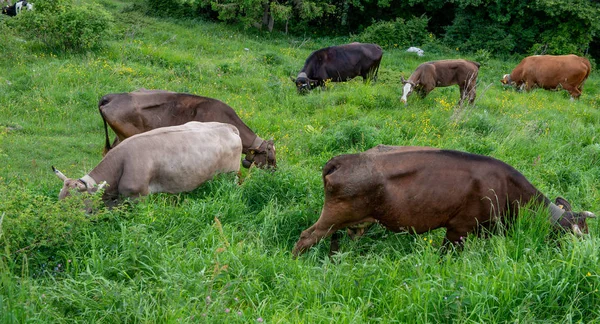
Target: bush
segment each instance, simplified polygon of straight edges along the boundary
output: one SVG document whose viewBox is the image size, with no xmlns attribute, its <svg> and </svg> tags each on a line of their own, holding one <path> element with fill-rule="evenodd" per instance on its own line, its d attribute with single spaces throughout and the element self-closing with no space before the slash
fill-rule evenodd
<svg viewBox="0 0 600 324">
<path fill-rule="evenodd" d="M 83 203 L 82 196 L 72 197 L 60 203 L 54 198 L 50 198 L 30 191 L 15 183 L 10 183 L 0 189 L 1 200 L 0 205 L 0 263 L 19 265 L 27 263 L 31 271 L 36 274 L 41 272 L 46 268 L 52 268 L 60 262 L 60 256 L 66 253 L 92 224 L 91 218 L 86 216 L 82 207 Z M 94 215 L 93 220 L 102 217 L 102 213 Z M 100 201 L 95 201 L 96 206 Z"/>
<path fill-rule="evenodd" d="M 418 18 L 414 17 L 406 22 L 403 18 L 398 18 L 394 21 L 377 22 L 366 28 L 365 31 L 360 34 L 359 39 L 364 42 L 368 42 L 375 43 L 383 47 L 390 48 L 412 46 L 421 46 L 427 39 L 428 34 L 427 29 L 429 18 L 422 16 Z"/>
<path fill-rule="evenodd" d="M 20 33 L 40 41 L 47 47 L 55 50 L 79 52 L 97 48 L 111 35 L 113 20 L 111 15 L 97 4 L 85 4 L 74 6 L 70 0 L 49 0 L 36 2 L 35 10 L 18 16 L 13 22 Z"/>
</svg>

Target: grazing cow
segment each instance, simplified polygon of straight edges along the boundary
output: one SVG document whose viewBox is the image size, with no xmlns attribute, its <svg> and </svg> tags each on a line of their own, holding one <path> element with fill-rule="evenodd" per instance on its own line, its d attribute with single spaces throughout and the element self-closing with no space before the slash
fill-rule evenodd
<svg viewBox="0 0 600 324">
<path fill-rule="evenodd" d="M 19 1 L 12 5 L 6 6 L 2 8 L 2 14 L 4 14 L 10 16 L 15 16 L 19 14 L 24 7 L 28 10 L 33 10 L 33 4 L 29 3 L 26 1 Z"/>
<path fill-rule="evenodd" d="M 143 89 L 129 93 L 121 93 L 109 94 L 102 97 L 99 103 L 99 110 L 104 122 L 106 140 L 105 145 L 105 153 L 111 149 L 107 127 L 107 123 L 115 133 L 117 137 L 113 143 L 112 148 L 121 141 L 128 137 L 160 127 L 180 125 L 190 121 L 211 122 L 219 122 L 226 123 L 236 126 L 239 131 L 243 146 L 243 153 L 247 155 L 242 162 L 244 167 L 248 168 L 253 163 L 260 167 L 265 167 L 269 166 L 276 167 L 276 153 L 273 140 L 264 140 L 256 135 L 238 116 L 232 108 L 219 100 L 183 93 L 178 93 L 160 90 L 148 90 Z"/>
<path fill-rule="evenodd" d="M 296 78 L 290 77 L 296 86 L 299 93 L 304 93 L 318 86 L 324 86 L 326 80 L 330 80 L 334 82 L 343 82 L 361 75 L 364 81 L 370 78 L 376 79 L 377 74 L 383 53 L 381 47 L 375 44 L 355 43 L 350 44 L 328 47 L 313 52 L 306 60 L 304 66 Z"/>
<path fill-rule="evenodd" d="M 415 89 L 423 99 L 436 87 L 444 87 L 454 85 L 458 85 L 460 90 L 460 98 L 459 105 L 461 105 L 466 97 L 470 97 L 468 102 L 472 104 L 476 96 L 476 81 L 480 64 L 476 62 L 459 59 L 457 60 L 443 60 L 421 63 L 406 81 L 402 76 L 401 81 L 403 84 L 403 93 L 401 100 L 406 106 L 408 97 Z"/>
<path fill-rule="evenodd" d="M 460 244 L 469 233 L 481 234 L 480 228 L 488 229 L 500 222 L 510 224 L 518 215 L 520 206 L 531 203 L 548 207 L 550 222 L 557 228 L 570 230 L 579 235 L 588 232 L 586 218 L 596 217 L 590 212 L 574 213 L 565 199 L 557 198 L 555 205 L 540 192 L 520 173 L 509 165 L 493 158 L 463 152 L 423 147 L 406 147 L 378 146 L 362 153 L 341 155 L 329 160 L 323 169 L 325 200 L 321 215 L 317 222 L 302 233 L 293 250 L 293 255 L 297 256 L 324 238 L 343 228 L 364 227 L 363 224 L 378 223 L 395 232 L 405 231 L 421 233 L 443 227 L 447 228 L 445 242 Z M 332 239 L 331 247 L 334 252 L 338 242 Z M 564 210 L 556 205 L 564 205 Z"/>
<path fill-rule="evenodd" d="M 102 199 L 109 206 L 115 205 L 120 196 L 127 197 L 136 197 L 160 192 L 175 193 L 184 192 L 193 190 L 206 181 L 212 179 L 215 174 L 223 172 L 239 171 L 242 145 L 238 129 L 233 125 L 214 122 L 190 122 L 183 125 L 160 128 L 133 136 L 125 140 L 117 147 L 112 149 L 92 171 L 78 179 L 70 179 L 53 167 L 54 172 L 64 183 L 58 198 L 62 199 L 70 194 L 71 188 L 81 192 L 95 193 L 104 183 L 108 186 L 104 192 Z"/>
<path fill-rule="evenodd" d="M 558 90 L 561 88 L 568 91 L 572 98 L 578 99 L 581 94 L 583 86 L 591 71 L 591 64 L 587 58 L 574 55 L 564 55 L 560 56 L 546 55 L 536 55 L 524 58 L 513 70 L 510 74 L 505 74 L 500 82 L 505 85 L 512 85 L 516 87 L 521 91 L 524 87 L 527 92 L 536 87 L 540 87 L 547 90 Z"/>
</svg>

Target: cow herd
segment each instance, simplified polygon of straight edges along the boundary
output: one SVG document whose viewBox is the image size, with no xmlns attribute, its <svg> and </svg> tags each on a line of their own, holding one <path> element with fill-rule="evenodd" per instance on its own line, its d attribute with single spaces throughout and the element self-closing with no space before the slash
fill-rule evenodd
<svg viewBox="0 0 600 324">
<path fill-rule="evenodd" d="M 446 228 L 445 242 L 459 245 L 468 234 L 480 235 L 499 224 L 510 224 L 518 215 L 520 206 L 533 204 L 547 209 L 548 220 L 554 228 L 580 235 L 588 232 L 586 219 L 596 217 L 591 211 L 574 212 L 567 201 L 559 196 L 553 203 L 514 168 L 491 157 L 429 147 L 393 146 L 379 145 L 363 153 L 340 155 L 327 162 L 322 171 L 325 199 L 320 217 L 314 225 L 302 232 L 292 252 L 296 257 L 323 239 L 332 235 L 331 252 L 337 251 L 339 230 L 345 229 L 353 238 L 361 236 L 371 224 L 378 223 L 395 232 L 423 233 L 438 228 Z M 157 192 L 177 193 L 191 191 L 218 173 L 239 171 L 241 155 L 245 154 L 242 165 L 276 169 L 276 152 L 273 140 L 264 140 L 252 131 L 227 104 L 215 99 L 170 91 L 141 89 L 130 93 L 116 93 L 103 96 L 98 105 L 105 129 L 105 156 L 93 170 L 79 179 L 71 179 L 53 167 L 54 172 L 64 182 L 58 198 L 64 199 L 72 191 L 92 193 L 102 190 L 102 199 L 107 206 L 114 206 L 124 197 L 133 198 Z M 324 85 L 326 81 L 341 82 L 360 76 L 365 80 L 375 80 L 383 54 L 379 45 L 354 43 L 317 50 L 309 56 L 294 82 L 300 94 Z M 529 90 L 535 87 L 567 90 L 573 98 L 578 98 L 591 69 L 587 59 L 573 55 L 545 56 L 526 57 L 511 73 L 504 76 L 501 83 Z M 414 91 L 424 97 L 436 87 L 459 85 L 460 101 L 474 102 L 479 63 L 466 60 L 441 60 L 421 64 L 403 84 L 401 101 L 406 104 L 408 96 Z M 111 144 L 108 133 L 108 125 L 117 136 Z"/>
</svg>

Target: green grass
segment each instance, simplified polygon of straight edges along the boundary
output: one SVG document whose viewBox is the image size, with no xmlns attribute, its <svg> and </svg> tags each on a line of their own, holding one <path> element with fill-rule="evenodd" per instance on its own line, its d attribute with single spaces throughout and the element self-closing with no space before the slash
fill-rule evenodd
<svg viewBox="0 0 600 324">
<path fill-rule="evenodd" d="M 482 58 L 476 106 L 459 108 L 457 87 L 435 89 L 427 98 L 410 97 L 408 106 L 400 105 L 400 75 L 408 77 L 417 65 L 427 60 L 450 58 L 480 59 L 475 55 L 424 46 L 427 57 L 386 49 L 377 84 L 368 86 L 359 79 L 300 97 L 288 77 L 296 75 L 310 52 L 321 47 L 348 42 L 353 38 L 309 39 L 245 32 L 224 25 L 198 21 L 160 20 L 117 10 L 127 4 L 106 1 L 117 19 L 116 34 L 103 50 L 86 54 L 50 54 L 0 27 L 5 38 L 0 49 L 0 251 L 0 322 L 130 322 L 249 323 L 261 318 L 267 323 L 352 323 L 381 322 L 385 323 L 600 322 L 600 231 L 596 220 L 589 221 L 591 234 L 587 239 L 550 235 L 543 211 L 527 211 L 508 235 L 495 235 L 488 239 L 469 238 L 462 252 L 439 254 L 444 230 L 420 235 L 394 234 L 379 227 L 357 242 L 342 238 L 340 254 L 328 259 L 328 240 L 294 261 L 290 252 L 301 231 L 316 221 L 323 203 L 321 168 L 334 155 L 363 151 L 377 144 L 434 146 L 493 156 L 514 166 L 550 198 L 565 196 L 577 210 L 600 212 L 600 76 L 593 72 L 579 101 L 571 102 L 566 92 L 534 91 L 528 94 L 503 89 L 498 80 L 519 61 Z M 150 196 L 112 210 L 101 208 L 94 215 L 84 215 L 79 197 L 57 202 L 61 183 L 50 170 L 52 164 L 71 177 L 81 177 L 100 161 L 104 140 L 102 121 L 97 111 L 97 102 L 105 93 L 133 91 L 141 87 L 186 92 L 217 98 L 229 104 L 259 136 L 276 140 L 279 169 L 274 173 L 257 170 L 244 171 L 241 186 L 229 175 L 220 176 L 188 194 Z"/>
</svg>

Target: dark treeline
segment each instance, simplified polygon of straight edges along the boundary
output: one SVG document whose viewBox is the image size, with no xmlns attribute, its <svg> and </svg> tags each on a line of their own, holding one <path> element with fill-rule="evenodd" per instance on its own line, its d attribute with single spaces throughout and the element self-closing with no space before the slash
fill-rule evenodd
<svg viewBox="0 0 600 324">
<path fill-rule="evenodd" d="M 449 46 L 468 51 L 486 50 L 494 54 L 510 54 L 514 53 L 533 54 L 558 54 L 575 53 L 600 57 L 600 2 L 588 0 L 534 0 L 528 1 L 510 0 L 369 0 L 195 0 L 145 0 L 146 10 L 150 13 L 168 16 L 200 16 L 270 31 L 277 31 L 298 35 L 334 36 L 339 35 L 361 35 L 361 40 L 381 41 L 376 35 L 382 32 L 387 33 L 386 39 L 394 38 L 397 46 L 413 45 L 417 46 L 434 38 Z"/>
</svg>

